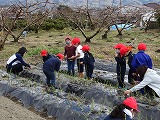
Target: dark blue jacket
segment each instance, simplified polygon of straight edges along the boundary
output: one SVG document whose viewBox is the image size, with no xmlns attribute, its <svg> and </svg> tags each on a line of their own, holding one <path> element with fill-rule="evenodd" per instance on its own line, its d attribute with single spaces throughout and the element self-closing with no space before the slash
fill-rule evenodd
<svg viewBox="0 0 160 120">
<path fill-rule="evenodd" d="M 55 72 L 53 71 L 56 71 L 54 70 L 59 71 L 61 63 L 61 61 L 56 57 L 52 57 L 50 58 L 44 62 L 43 67 L 43 69 L 51 71 Z"/>
<path fill-rule="evenodd" d="M 43 62 L 47 61 L 49 58 L 54 57 L 56 56 L 48 54 L 47 56 L 43 56 Z"/>
<path fill-rule="evenodd" d="M 121 75 L 122 71 L 124 74 L 126 70 L 126 59 L 127 58 L 118 56 L 116 57 L 115 58 L 115 59 L 117 63 L 117 73 L 119 74 L 120 73 Z"/>
<path fill-rule="evenodd" d="M 149 55 L 147 54 L 143 51 L 139 51 L 138 53 L 134 55 L 133 59 L 131 64 L 134 70 L 135 68 L 135 71 L 138 67 L 143 65 L 148 67 L 148 68 L 152 69 L 152 61 Z"/>
<path fill-rule="evenodd" d="M 103 120 L 132 120 L 127 114 L 125 119 L 121 118 L 113 118 L 109 115 Z"/>
<path fill-rule="evenodd" d="M 93 71 L 94 67 L 94 64 L 95 60 L 93 56 L 90 52 L 85 52 L 84 55 L 83 64 L 84 62 L 85 66 L 87 66 L 88 69 L 92 69 Z"/>
</svg>

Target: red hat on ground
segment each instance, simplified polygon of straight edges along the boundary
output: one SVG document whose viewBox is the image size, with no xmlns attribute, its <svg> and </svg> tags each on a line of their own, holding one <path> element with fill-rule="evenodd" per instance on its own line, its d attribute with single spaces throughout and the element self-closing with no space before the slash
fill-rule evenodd
<svg viewBox="0 0 160 120">
<path fill-rule="evenodd" d="M 120 43 L 114 46 L 115 49 L 122 49 L 120 48 L 125 47 L 125 45 Z"/>
<path fill-rule="evenodd" d="M 133 97 L 129 97 L 123 101 L 123 104 L 137 111 L 138 112 L 140 112 L 138 109 L 137 103 L 135 98 Z"/>
<path fill-rule="evenodd" d="M 84 51 L 89 51 L 90 49 L 91 48 L 87 45 L 83 45 L 81 50 Z"/>
<path fill-rule="evenodd" d="M 58 58 L 62 60 L 64 57 L 64 55 L 59 53 L 55 56 L 60 57 Z"/>
<path fill-rule="evenodd" d="M 47 50 L 42 50 L 41 52 L 41 56 L 47 56 L 48 53 Z"/>
<path fill-rule="evenodd" d="M 67 39 L 71 40 L 73 39 L 69 36 L 65 37 L 65 42 Z"/>
<path fill-rule="evenodd" d="M 124 48 L 123 46 L 120 50 L 120 55 L 123 56 L 129 51 L 129 48 L 125 46 Z"/>
<path fill-rule="evenodd" d="M 73 38 L 72 43 L 74 45 L 78 43 L 80 43 L 80 38 Z"/>
<path fill-rule="evenodd" d="M 146 44 L 142 43 L 141 42 L 138 46 L 138 50 L 142 50 L 145 51 L 146 49 Z"/>
</svg>

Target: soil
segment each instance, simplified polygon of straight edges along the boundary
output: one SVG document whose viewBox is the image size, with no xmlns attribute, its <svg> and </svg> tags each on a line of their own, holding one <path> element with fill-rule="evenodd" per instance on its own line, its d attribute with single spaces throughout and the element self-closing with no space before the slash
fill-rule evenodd
<svg viewBox="0 0 160 120">
<path fill-rule="evenodd" d="M 5 97 L 1 96 L 0 97 L 0 120 L 46 120 L 46 119 L 41 117 L 35 113 L 25 108 L 18 103 L 15 102 Z"/>
</svg>

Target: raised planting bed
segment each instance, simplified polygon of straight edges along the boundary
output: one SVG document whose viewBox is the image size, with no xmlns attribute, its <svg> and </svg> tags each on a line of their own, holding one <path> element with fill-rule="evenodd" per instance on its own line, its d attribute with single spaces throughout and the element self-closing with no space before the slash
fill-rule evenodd
<svg viewBox="0 0 160 120">
<path fill-rule="evenodd" d="M 0 90 L 3 95 L 8 94 L 17 98 L 23 100 L 17 96 L 23 96 L 22 93 L 26 95 L 33 95 L 30 100 L 32 102 L 25 102 L 25 96 L 23 99 L 24 102 L 22 102 L 26 107 L 30 106 L 34 106 L 35 109 L 39 111 L 47 111 L 48 116 L 54 116 L 58 119 L 63 120 L 67 120 L 67 118 L 72 119 L 78 120 L 79 119 L 83 120 L 92 119 L 96 119 L 103 120 L 108 113 L 114 108 L 112 107 L 120 103 L 124 100 L 125 96 L 123 95 L 123 91 L 117 89 L 116 85 L 111 84 L 109 83 L 114 83 L 116 84 L 115 73 L 113 73 L 106 71 L 94 70 L 99 72 L 93 75 L 98 78 L 104 79 L 106 81 L 111 81 L 111 82 L 104 82 L 107 84 L 103 84 L 93 80 L 80 79 L 76 77 L 69 76 L 65 74 L 61 73 L 56 74 L 57 78 L 56 86 L 58 89 L 49 91 L 49 92 L 45 90 L 44 85 L 45 81 L 45 77 L 39 65 L 30 71 L 25 71 L 20 75 L 28 79 L 22 80 L 23 85 L 19 87 L 19 84 L 10 84 L 10 79 L 12 82 L 17 79 L 19 83 L 18 77 L 12 81 L 9 77 L 8 80 L 1 80 L 6 83 L 1 83 L 3 87 Z M 134 119 L 140 120 L 153 119 L 153 115 L 155 120 L 159 120 L 160 114 L 159 115 L 160 110 L 160 106 L 159 102 L 154 103 L 155 101 L 147 99 L 142 96 L 138 96 L 137 99 L 139 106 L 140 112 L 139 116 Z M 52 109 L 56 109 L 57 113 L 51 111 L 49 106 L 53 106 Z M 63 64 L 61 70 L 65 71 L 66 68 Z M 4 87 L 5 85 L 13 87 L 10 90 L 8 87 Z M 60 104 L 60 107 L 57 108 L 56 104 Z M 59 111 L 67 111 L 66 114 Z M 81 116 L 81 118 L 75 118 L 75 116 Z M 19 93 L 16 96 L 13 93 Z M 75 112 L 72 117 L 72 111 Z M 38 107 L 34 104 L 35 102 L 38 106 Z M 8 88 L 5 91 L 4 88 Z M 20 91 L 24 91 L 21 93 L 20 95 Z M 31 90 L 33 92 L 27 92 Z M 62 106 L 68 106 L 66 108 Z M 12 90 L 14 91 L 12 94 Z M 34 91 L 41 91 L 37 92 Z"/>
</svg>

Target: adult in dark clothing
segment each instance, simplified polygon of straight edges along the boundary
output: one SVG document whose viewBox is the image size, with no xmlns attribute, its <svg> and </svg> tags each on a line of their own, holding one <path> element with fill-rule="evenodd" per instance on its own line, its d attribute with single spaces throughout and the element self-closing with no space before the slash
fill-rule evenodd
<svg viewBox="0 0 160 120">
<path fill-rule="evenodd" d="M 56 57 L 51 55 L 46 51 L 48 50 L 43 50 L 41 51 L 41 55 L 43 58 L 43 62 L 44 62 L 50 58 L 52 57 Z"/>
<path fill-rule="evenodd" d="M 22 71 L 23 71 L 23 66 L 31 68 L 30 67 L 30 65 L 26 63 L 23 59 L 24 54 L 28 51 L 27 50 L 25 47 L 21 47 L 18 51 L 18 52 L 13 55 L 8 59 L 6 67 L 7 68 L 7 72 L 9 72 L 13 73 L 17 75 Z"/>
<path fill-rule="evenodd" d="M 45 61 L 43 65 L 43 71 L 47 79 L 46 78 L 46 82 L 49 88 L 51 86 L 55 87 L 56 77 L 55 78 L 55 73 L 53 72 L 57 71 L 58 72 L 60 68 L 61 62 L 60 60 L 62 60 L 64 56 L 62 55 L 64 54 L 57 54 L 56 57 L 52 57 Z"/>
<path fill-rule="evenodd" d="M 134 70 L 136 71 L 137 68 L 141 66 L 146 66 L 151 69 L 152 69 L 152 60 L 149 55 L 145 53 L 146 48 L 146 44 L 142 43 L 141 42 L 138 46 L 138 48 L 139 52 L 136 54 L 134 56 L 131 64 Z"/>
<path fill-rule="evenodd" d="M 66 46 L 64 47 L 65 51 L 64 54 L 65 58 L 67 61 L 68 70 L 68 74 L 71 75 L 71 70 L 72 72 L 73 77 L 75 74 L 74 65 L 75 67 L 75 56 L 74 58 L 75 54 L 76 47 L 75 46 L 71 44 L 71 36 L 70 38 L 69 36 L 65 38 Z"/>
<path fill-rule="evenodd" d="M 104 120 L 132 120 L 136 113 L 139 112 L 137 105 L 137 103 L 134 97 L 130 97 L 126 99 L 125 99 L 122 104 L 116 106 L 113 110 Z"/>
<path fill-rule="evenodd" d="M 84 56 L 83 63 L 85 65 L 86 75 L 88 79 L 91 79 L 92 77 L 93 72 L 94 68 L 94 64 L 95 60 L 92 54 L 92 53 L 89 52 L 90 48 L 88 45 L 84 45 L 83 47 L 82 45 L 82 51 L 84 52 Z"/>
<path fill-rule="evenodd" d="M 115 59 L 117 63 L 116 69 L 117 75 L 118 85 L 119 83 L 118 87 L 120 88 L 124 88 L 125 86 L 124 82 L 124 78 L 126 70 L 126 58 L 125 57 L 120 55 L 120 49 L 126 45 L 121 44 L 117 44 L 117 45 L 113 47 L 116 49 Z"/>
</svg>

